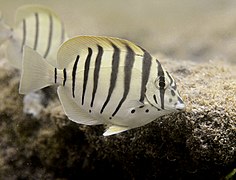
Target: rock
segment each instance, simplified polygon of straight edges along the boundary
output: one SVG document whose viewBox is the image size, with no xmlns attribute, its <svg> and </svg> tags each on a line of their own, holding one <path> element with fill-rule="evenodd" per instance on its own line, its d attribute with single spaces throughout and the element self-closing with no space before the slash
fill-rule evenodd
<svg viewBox="0 0 236 180">
<path fill-rule="evenodd" d="M 101 178 L 108 177 L 116 179 L 222 179 L 236 167 L 236 67 L 220 61 L 212 61 L 199 64 L 188 61 L 178 61 L 164 58 L 160 60 L 163 65 L 177 80 L 178 87 L 187 107 L 186 112 L 173 114 L 158 119 L 148 125 L 109 137 L 102 136 L 105 126 L 88 126 L 80 125 L 68 120 L 61 108 L 57 98 L 53 99 L 41 112 L 41 116 L 37 119 L 32 116 L 23 113 L 23 96 L 18 94 L 19 74 L 15 71 L 4 66 L 0 66 L 0 118 L 0 179 L 58 179 Z"/>
</svg>

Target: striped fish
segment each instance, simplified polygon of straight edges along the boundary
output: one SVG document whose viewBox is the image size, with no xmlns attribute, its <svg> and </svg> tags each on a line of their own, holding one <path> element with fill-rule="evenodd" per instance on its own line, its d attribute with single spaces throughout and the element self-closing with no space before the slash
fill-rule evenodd
<svg viewBox="0 0 236 180">
<path fill-rule="evenodd" d="M 147 51 L 131 42 L 126 40 L 109 37 L 85 36 L 78 36 L 67 41 L 60 47 L 57 56 L 57 66 L 53 66 L 46 62 L 43 57 L 28 47 L 25 48 L 22 73 L 19 92 L 23 94 L 51 85 L 58 85 L 58 95 L 64 110 L 69 119 L 78 123 L 88 125 L 107 124 L 108 128 L 103 135 L 106 136 L 122 132 L 134 128 L 142 126 L 166 114 L 184 109 L 185 106 L 177 90 L 176 84 L 172 76 L 165 70 L 157 59 L 150 55 Z"/>
<path fill-rule="evenodd" d="M 26 5 L 17 9 L 15 17 L 15 27 L 12 29 L 5 24 L 1 18 L 0 23 L 0 44 L 7 40 L 7 47 L 6 51 L 9 62 L 16 68 L 21 69 L 22 63 L 22 56 L 24 44 L 32 48 L 44 57 L 51 64 L 55 65 L 56 59 L 57 51 L 59 47 L 67 38 L 62 21 L 53 11 L 45 7 L 37 5 Z"/>
</svg>

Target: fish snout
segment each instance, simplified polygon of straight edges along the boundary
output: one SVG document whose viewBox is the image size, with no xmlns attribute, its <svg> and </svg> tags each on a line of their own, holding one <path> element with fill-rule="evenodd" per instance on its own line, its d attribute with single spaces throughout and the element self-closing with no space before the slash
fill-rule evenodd
<svg viewBox="0 0 236 180">
<path fill-rule="evenodd" d="M 182 100 L 178 100 L 176 106 L 175 105 L 176 110 L 180 111 L 184 111 L 185 109 L 185 105 L 183 101 Z"/>
</svg>

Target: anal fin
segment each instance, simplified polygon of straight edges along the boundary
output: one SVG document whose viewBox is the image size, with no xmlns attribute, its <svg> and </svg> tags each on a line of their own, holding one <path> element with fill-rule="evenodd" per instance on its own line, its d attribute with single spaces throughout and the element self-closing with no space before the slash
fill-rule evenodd
<svg viewBox="0 0 236 180">
<path fill-rule="evenodd" d="M 58 87 L 58 91 L 57 89 L 58 95 L 60 100 L 66 115 L 67 115 L 69 119 L 75 122 L 80 124 L 91 125 L 95 125 L 102 124 L 102 122 L 100 122 L 87 114 L 83 109 L 79 108 L 79 107 L 67 91 L 66 88 L 62 87 Z"/>
<path fill-rule="evenodd" d="M 129 130 L 130 128 L 129 127 L 114 125 L 110 126 L 103 134 L 103 136 L 108 136 L 116 134 Z"/>
</svg>

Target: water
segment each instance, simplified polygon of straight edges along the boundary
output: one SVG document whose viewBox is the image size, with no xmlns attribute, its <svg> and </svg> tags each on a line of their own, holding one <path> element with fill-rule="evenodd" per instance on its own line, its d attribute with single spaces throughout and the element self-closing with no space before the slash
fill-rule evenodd
<svg viewBox="0 0 236 180">
<path fill-rule="evenodd" d="M 157 1 L 153 0 L 146 1 L 138 0 L 116 1 L 103 0 L 95 1 L 91 0 L 87 1 L 77 0 L 73 0 L 66 2 L 62 0 L 54 0 L 50 1 L 42 0 L 39 4 L 47 5 L 57 12 L 64 21 L 68 32 L 70 36 L 83 35 L 98 35 L 115 36 L 125 38 L 135 42 L 141 45 L 153 53 L 162 53 L 174 59 L 184 59 L 200 61 L 206 61 L 214 59 L 223 59 L 235 63 L 236 49 L 236 10 L 235 1 L 231 0 L 230 1 L 212 0 L 205 1 L 185 0 L 180 1 L 164 0 Z M 29 3 L 39 3 L 39 1 L 26 0 L 10 1 L 0 0 L 0 8 L 7 22 L 13 24 L 14 19 L 12 16 L 16 8 L 21 5 Z"/>
</svg>

